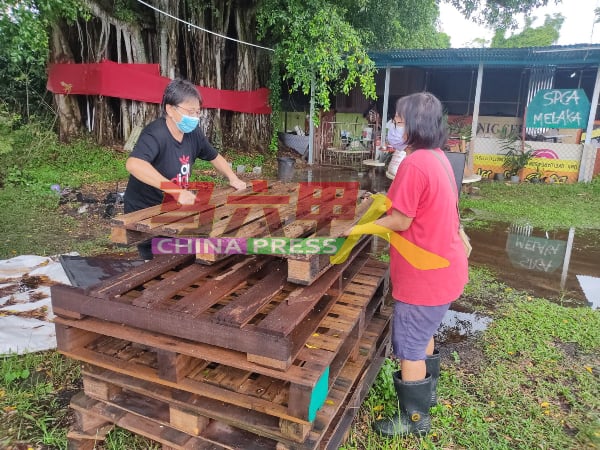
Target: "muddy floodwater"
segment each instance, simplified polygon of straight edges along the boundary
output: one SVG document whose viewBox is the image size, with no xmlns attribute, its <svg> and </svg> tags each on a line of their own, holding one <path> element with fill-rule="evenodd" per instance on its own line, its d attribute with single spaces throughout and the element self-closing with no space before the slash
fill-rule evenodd
<svg viewBox="0 0 600 450">
<path fill-rule="evenodd" d="M 559 301 L 563 299 L 574 299 L 580 305 L 587 305 L 594 308 L 600 308 L 600 231 L 571 229 L 549 231 L 525 225 L 517 225 L 502 223 L 491 224 L 489 229 L 468 231 L 474 247 L 470 259 L 472 263 L 491 267 L 499 278 L 517 289 L 527 290 L 535 295 Z"/>
<path fill-rule="evenodd" d="M 568 298 L 570 304 L 600 308 L 600 230 L 585 230 L 569 229 L 550 231 L 532 227 L 526 224 L 491 223 L 486 229 L 468 229 L 473 249 L 470 259 L 471 264 L 489 267 L 499 279 L 514 288 L 527 291 L 535 296 L 544 297 L 557 302 L 564 302 Z M 335 167 L 314 166 L 313 168 L 295 169 L 293 181 L 359 181 L 361 189 L 373 192 L 386 192 L 392 182 L 385 175 L 385 168 L 365 168 L 361 171 Z M 452 319 L 459 322 L 465 319 L 456 313 Z M 472 324 L 477 322 L 473 317 Z"/>
</svg>

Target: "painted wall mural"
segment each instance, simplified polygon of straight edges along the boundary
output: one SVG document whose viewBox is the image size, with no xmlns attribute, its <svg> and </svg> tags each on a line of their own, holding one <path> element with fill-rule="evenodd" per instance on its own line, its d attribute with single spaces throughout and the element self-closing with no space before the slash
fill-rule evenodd
<svg viewBox="0 0 600 450">
<path fill-rule="evenodd" d="M 551 149 L 540 149 L 534 151 L 534 156 L 525 167 L 521 175 L 522 180 L 530 182 L 562 183 L 573 182 L 577 182 L 580 164 L 578 160 L 574 160 L 560 159 L 555 151 Z M 509 175 L 503 168 L 504 155 L 496 154 L 480 154 L 474 153 L 474 168 L 475 172 L 485 178 L 492 179 L 495 173 L 501 173 L 508 177 Z"/>
</svg>

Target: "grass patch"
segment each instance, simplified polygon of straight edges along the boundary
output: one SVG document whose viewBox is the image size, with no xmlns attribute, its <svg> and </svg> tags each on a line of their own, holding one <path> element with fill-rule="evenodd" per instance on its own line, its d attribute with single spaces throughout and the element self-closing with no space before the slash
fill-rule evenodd
<svg viewBox="0 0 600 450">
<path fill-rule="evenodd" d="M 68 406 L 71 396 L 81 390 L 80 363 L 65 357 L 54 351 L 47 351 L 22 355 L 5 356 L 0 359 L 0 408 L 2 415 L 0 422 L 0 448 L 28 448 L 67 449 L 67 431 L 73 419 Z M 98 442 L 95 449 L 118 450 L 128 449 L 135 450 L 161 449 L 160 445 L 122 429 L 116 428 L 108 434 L 104 443 Z"/>
<path fill-rule="evenodd" d="M 33 254 L 46 256 L 75 251 L 81 254 L 90 254 L 111 251 L 113 246 L 110 242 L 108 229 L 101 228 L 97 217 L 82 215 L 76 219 L 65 213 L 58 205 L 58 195 L 50 191 L 42 192 L 34 188 L 10 186 L 0 190 L 0 205 L 4 205 L 3 213 L 0 217 L 0 227 L 3 231 L 1 239 L 0 254 L 0 260 L 24 254 Z"/>
<path fill-rule="evenodd" d="M 600 177 L 596 177 L 592 183 L 558 184 L 534 184 L 528 183 L 512 184 L 485 182 L 480 184 L 479 197 L 461 196 L 460 206 L 463 211 L 472 211 L 475 220 L 482 221 L 498 221 L 518 224 L 527 222 L 536 227 L 540 227 L 548 230 L 572 227 L 592 229 L 600 229 L 600 215 L 597 210 L 597 203 L 600 196 Z M 467 226 L 481 226 L 481 223 L 471 224 L 467 222 Z"/>
<path fill-rule="evenodd" d="M 42 193 L 33 189 L 11 186 L 0 190 L 0 205 L 4 205 L 3 213 L 0 217 L 0 227 L 3 231 L 2 238 L 3 244 L 0 248 L 0 258 L 8 258 L 18 255 L 34 252 L 40 255 L 53 254 L 61 250 L 70 251 L 69 239 L 65 237 L 76 230 L 77 226 L 75 220 L 60 213 L 58 209 L 58 197 L 49 191 Z"/>
<path fill-rule="evenodd" d="M 387 360 L 360 412 L 360 419 L 356 421 L 348 441 L 342 449 L 434 449 L 457 448 L 528 449 L 534 448 L 589 449 L 600 446 L 600 385 L 597 380 L 600 367 L 600 311 L 583 308 L 567 308 L 542 299 L 533 298 L 496 282 L 493 292 L 502 298 L 495 320 L 474 346 L 479 350 L 480 360 L 474 362 L 470 354 L 454 354 L 454 361 L 443 363 L 439 389 L 440 402 L 432 411 L 432 432 L 424 438 L 411 437 L 391 439 L 381 438 L 371 431 L 371 422 L 392 413 L 396 400 L 390 374 L 396 367 L 393 361 Z M 480 296 L 490 275 L 486 270 L 476 270 L 465 295 Z"/>
<path fill-rule="evenodd" d="M 0 409 L 3 413 L 0 428 L 0 447 L 5 448 L 14 441 L 35 443 L 37 445 L 44 445 L 50 448 L 65 448 L 67 427 L 70 422 L 68 402 L 71 393 L 80 388 L 79 363 L 65 358 L 55 352 L 42 352 L 19 356 L 11 356 L 0 358 Z"/>
</svg>

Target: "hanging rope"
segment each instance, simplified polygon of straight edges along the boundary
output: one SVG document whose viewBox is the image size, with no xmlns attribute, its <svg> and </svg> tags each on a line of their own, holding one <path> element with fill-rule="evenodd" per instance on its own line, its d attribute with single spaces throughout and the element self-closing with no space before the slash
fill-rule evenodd
<svg viewBox="0 0 600 450">
<path fill-rule="evenodd" d="M 136 0 L 140 3 L 166 16 L 192 27 L 213 35 L 245 45 L 251 46 L 270 51 L 274 51 L 273 49 L 255 44 L 246 42 L 220 34 L 214 32 L 203 28 L 194 24 L 190 23 L 170 14 L 155 7 L 141 0 Z"/>
</svg>

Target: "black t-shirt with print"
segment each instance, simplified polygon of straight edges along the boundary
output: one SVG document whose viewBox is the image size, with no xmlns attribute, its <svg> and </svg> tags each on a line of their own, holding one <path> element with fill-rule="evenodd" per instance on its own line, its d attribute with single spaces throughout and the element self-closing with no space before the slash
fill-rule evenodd
<svg viewBox="0 0 600 450">
<path fill-rule="evenodd" d="M 188 187 L 191 169 L 197 157 L 210 162 L 218 156 L 217 151 L 213 148 L 199 127 L 192 132 L 184 134 L 182 142 L 178 142 L 169 131 L 164 117 L 160 117 L 145 127 L 140 136 L 130 156 L 149 162 L 160 174 L 184 188 Z M 163 200 L 163 191 L 142 182 L 130 174 L 127 187 L 124 196 L 124 212 L 128 213 L 160 204 Z"/>
</svg>

